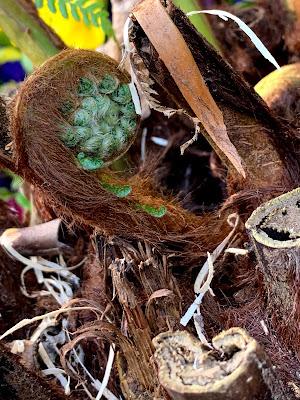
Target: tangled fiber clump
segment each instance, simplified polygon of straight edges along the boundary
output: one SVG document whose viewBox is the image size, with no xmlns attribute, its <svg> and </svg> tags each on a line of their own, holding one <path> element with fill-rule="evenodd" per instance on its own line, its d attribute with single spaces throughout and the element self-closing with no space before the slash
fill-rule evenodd
<svg viewBox="0 0 300 400">
<path fill-rule="evenodd" d="M 171 197 L 162 196 L 161 189 L 156 186 L 150 173 L 146 176 L 139 173 L 125 178 L 116 175 L 112 170 L 108 170 L 109 163 L 126 151 L 135 138 L 138 125 L 138 117 L 134 114 L 132 101 L 128 88 L 129 77 L 127 73 L 119 69 L 117 63 L 110 58 L 99 53 L 85 50 L 66 50 L 46 62 L 26 80 L 13 102 L 10 114 L 14 149 L 13 154 L 17 172 L 40 189 L 48 203 L 59 216 L 94 227 L 97 232 L 108 235 L 115 235 L 130 239 L 146 240 L 157 246 L 168 243 L 172 252 L 178 251 L 189 259 L 197 259 L 207 251 L 213 248 L 225 237 L 228 230 L 225 217 L 222 222 L 216 215 L 198 217 L 185 210 Z M 120 129 L 127 134 L 125 141 L 117 134 Z M 116 144 L 120 145 L 120 152 L 116 153 Z M 104 146 L 104 142 L 109 142 L 108 147 Z"/>
</svg>

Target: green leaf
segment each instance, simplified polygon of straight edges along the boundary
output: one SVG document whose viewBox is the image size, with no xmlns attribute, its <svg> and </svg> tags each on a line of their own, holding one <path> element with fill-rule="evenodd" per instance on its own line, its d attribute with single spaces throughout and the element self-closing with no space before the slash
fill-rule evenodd
<svg viewBox="0 0 300 400">
<path fill-rule="evenodd" d="M 92 13 L 91 16 L 91 20 L 92 24 L 96 27 L 99 27 L 100 25 L 99 20 L 98 22 L 99 16 L 100 15 L 96 13 Z"/>
<path fill-rule="evenodd" d="M 32 61 L 29 59 L 30 58 L 23 53 L 22 53 L 20 61 L 22 66 L 28 76 L 30 74 L 33 72 L 33 66 Z"/>
<path fill-rule="evenodd" d="M 12 193 L 6 188 L 2 187 L 0 187 L 0 200 L 5 201 L 6 201 L 14 197 Z"/>
<path fill-rule="evenodd" d="M 14 191 L 17 191 L 23 183 L 23 179 L 20 176 L 13 174 L 12 175 L 11 189 Z"/>
<path fill-rule="evenodd" d="M 103 4 L 101 4 L 97 1 L 96 1 L 84 8 L 84 12 L 88 15 L 90 15 L 91 21 L 93 25 L 97 27 L 100 25 L 98 21 L 98 19 L 100 16 L 99 10 L 100 12 L 102 9 Z"/>
<path fill-rule="evenodd" d="M 83 8 L 81 8 L 81 12 L 83 17 L 83 21 L 86 26 L 90 26 L 91 23 L 89 17 L 89 13 Z"/>
<path fill-rule="evenodd" d="M 81 18 L 78 12 L 78 6 L 77 8 L 76 4 L 72 3 L 70 4 L 71 8 L 71 13 L 73 17 L 76 21 L 80 21 L 81 19 Z"/>
<path fill-rule="evenodd" d="M 55 0 L 48 0 L 48 6 L 49 10 L 53 13 L 56 13 L 57 9 L 56 11 L 55 2 Z"/>
<path fill-rule="evenodd" d="M 35 0 L 35 4 L 36 8 L 42 8 L 43 6 L 43 0 Z"/>
<path fill-rule="evenodd" d="M 68 17 L 68 13 L 66 5 L 66 0 L 59 0 L 59 3 L 58 1 L 60 11 L 63 17 L 67 19 Z"/>
<path fill-rule="evenodd" d="M 90 26 L 91 24 L 96 27 L 101 27 L 106 35 L 110 37 L 114 35 L 111 22 L 109 18 L 109 14 L 106 9 L 107 5 L 107 0 L 58 0 L 58 4 L 59 10 L 62 16 L 66 19 L 70 17 L 69 12 L 68 5 L 70 6 L 71 16 L 77 21 L 83 20 L 83 21 L 86 26 Z M 47 4 L 49 9 L 52 13 L 57 13 L 56 4 L 56 0 L 47 0 Z M 35 4 L 37 8 L 41 8 L 44 4 L 44 0 L 35 0 Z"/>
<path fill-rule="evenodd" d="M 31 208 L 31 206 L 30 201 L 21 193 L 19 192 L 15 194 L 15 200 L 19 206 L 26 210 L 30 210 Z"/>
<path fill-rule="evenodd" d="M 109 37 L 113 37 L 114 35 L 114 33 L 111 22 L 109 18 L 109 13 L 105 10 L 104 10 L 100 13 L 101 21 L 101 27 L 106 35 Z"/>
</svg>

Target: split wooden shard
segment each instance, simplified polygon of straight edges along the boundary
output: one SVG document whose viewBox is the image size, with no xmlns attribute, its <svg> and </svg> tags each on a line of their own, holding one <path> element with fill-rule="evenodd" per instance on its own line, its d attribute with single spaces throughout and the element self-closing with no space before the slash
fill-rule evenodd
<svg viewBox="0 0 300 400">
<path fill-rule="evenodd" d="M 11 246 L 23 255 L 56 255 L 62 252 L 71 253 L 72 251 L 71 247 L 67 244 L 61 241 L 61 236 L 67 235 L 64 225 L 60 219 L 54 219 L 54 220 L 33 226 L 21 228 L 12 228 L 5 230 L 0 238 L 0 243 L 4 245 L 7 244 Z"/>
<path fill-rule="evenodd" d="M 299 264 L 300 256 L 300 187 L 290 192 L 284 194 L 264 204 L 256 209 L 248 220 L 245 225 L 254 247 L 259 264 L 259 269 L 263 277 L 263 290 L 266 300 L 266 310 L 273 324 L 274 329 L 278 332 L 283 340 L 297 351 L 299 351 L 299 325 L 300 321 L 299 292 L 299 284 L 300 268 Z"/>
<path fill-rule="evenodd" d="M 144 0 L 133 9 L 133 13 L 139 23 L 142 27 L 164 63 L 177 85 L 185 99 L 203 126 L 214 143 L 225 155 L 238 172 L 245 178 L 245 173 L 240 156 L 228 136 L 222 113 L 210 93 L 188 46 L 180 32 L 159 0 Z"/>
<path fill-rule="evenodd" d="M 299 178 L 299 167 L 297 159 L 294 153 L 292 142 L 289 138 L 288 128 L 272 115 L 262 100 L 204 39 L 195 29 L 188 20 L 186 16 L 169 1 L 165 1 L 165 9 L 183 37 L 214 100 L 221 111 L 230 141 L 234 145 L 243 161 L 243 166 L 246 173 L 246 179 L 242 179 L 229 165 L 229 193 L 235 193 L 239 190 L 257 188 L 284 188 L 291 189 L 297 185 Z M 181 109 L 185 110 L 190 116 L 195 117 L 195 113 L 177 86 L 173 77 L 161 58 L 161 53 L 156 50 L 151 38 L 137 18 L 134 22 L 130 34 L 130 39 L 133 44 L 138 55 L 149 72 L 149 76 L 155 83 L 152 88 L 159 94 L 158 98 L 162 106 Z M 227 160 L 222 152 L 205 131 L 201 130 L 216 152 L 228 166 Z"/>
<path fill-rule="evenodd" d="M 277 381 L 272 367 L 261 346 L 242 329 L 238 328 L 231 328 L 215 337 L 212 342 L 214 350 L 207 348 L 197 339 L 188 333 L 182 331 L 162 333 L 156 337 L 153 341 L 156 348 L 155 359 L 158 366 L 160 382 L 173 400 L 262 400 L 274 398 L 272 392 L 276 393 L 276 399 L 287 399 L 281 388 L 281 384 Z"/>
</svg>

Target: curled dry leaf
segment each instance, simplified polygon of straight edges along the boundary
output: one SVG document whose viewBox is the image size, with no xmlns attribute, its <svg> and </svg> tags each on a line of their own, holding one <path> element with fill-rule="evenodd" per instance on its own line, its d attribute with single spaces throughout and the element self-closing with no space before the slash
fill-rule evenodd
<svg viewBox="0 0 300 400">
<path fill-rule="evenodd" d="M 211 140 L 224 154 L 240 174 L 245 178 L 245 173 L 240 156 L 228 136 L 222 113 L 212 97 L 199 70 L 186 42 L 159 0 L 145 0 L 133 9 L 133 14 L 143 29 L 157 51 L 189 105 L 207 132 Z"/>
<path fill-rule="evenodd" d="M 173 291 L 166 288 L 162 288 L 164 289 L 159 289 L 152 293 L 147 302 L 146 307 L 146 315 L 150 314 L 149 313 L 149 308 L 153 300 L 158 298 L 170 296 L 174 294 L 174 292 Z"/>
<path fill-rule="evenodd" d="M 153 293 L 152 294 L 149 298 L 147 302 L 147 305 L 149 305 L 153 299 L 159 298 L 161 297 L 165 297 L 170 295 L 174 293 L 171 290 L 167 289 L 160 289 L 158 290 L 157 290 Z"/>
</svg>

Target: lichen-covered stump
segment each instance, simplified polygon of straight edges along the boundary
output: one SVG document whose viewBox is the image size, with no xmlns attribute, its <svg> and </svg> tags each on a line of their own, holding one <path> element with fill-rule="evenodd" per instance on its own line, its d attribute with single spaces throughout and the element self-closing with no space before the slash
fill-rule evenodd
<svg viewBox="0 0 300 400">
<path fill-rule="evenodd" d="M 263 291 L 266 301 L 266 310 L 272 322 L 274 327 L 284 341 L 298 352 L 299 346 L 299 324 L 300 320 L 299 299 L 300 246 L 300 190 L 299 188 L 278 197 L 268 202 L 256 209 L 246 223 L 246 227 L 254 247 L 259 264 L 259 268 L 263 277 Z"/>
<path fill-rule="evenodd" d="M 261 346 L 242 329 L 238 328 L 232 328 L 227 331 L 223 331 L 212 340 L 214 350 L 206 347 L 198 340 L 188 333 L 178 331 L 174 333 L 169 332 L 158 335 L 153 341 L 156 348 L 155 359 L 158 366 L 160 382 L 174 400 L 249 400 L 286 399 L 275 377 L 274 372 Z"/>
</svg>

